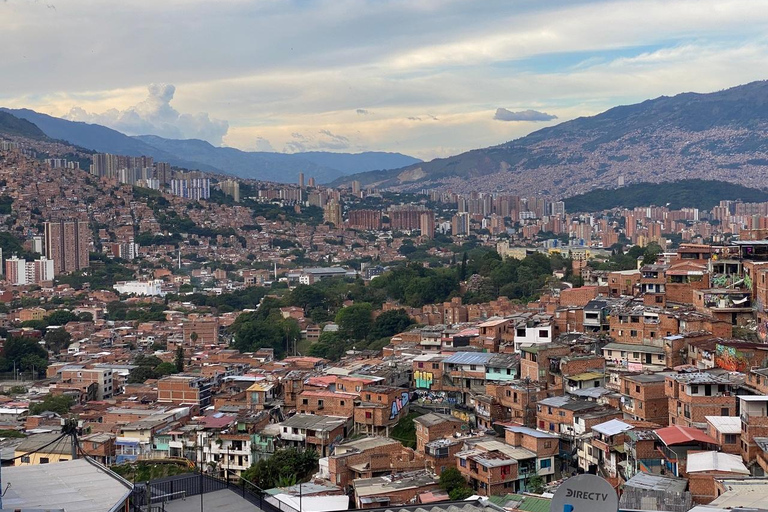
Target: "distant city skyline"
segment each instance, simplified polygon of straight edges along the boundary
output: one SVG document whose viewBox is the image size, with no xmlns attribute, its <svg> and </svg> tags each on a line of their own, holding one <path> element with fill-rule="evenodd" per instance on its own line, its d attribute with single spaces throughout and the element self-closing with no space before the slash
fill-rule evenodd
<svg viewBox="0 0 768 512">
<path fill-rule="evenodd" d="M 106 125 L 131 135 L 152 134 L 174 138 L 200 138 L 217 145 L 264 151 L 397 151 L 427 160 L 511 140 L 546 126 L 615 106 L 687 91 L 710 92 L 767 77 L 763 70 L 768 68 L 768 0 L 510 2 L 490 0 L 479 3 L 455 0 L 272 2 L 174 0 L 162 2 L 94 3 L 83 0 L 54 1 L 4 0 L 0 2 L 0 45 L 4 50 L 3 72 L 0 76 L 0 107 L 29 108 L 56 116 Z"/>
</svg>

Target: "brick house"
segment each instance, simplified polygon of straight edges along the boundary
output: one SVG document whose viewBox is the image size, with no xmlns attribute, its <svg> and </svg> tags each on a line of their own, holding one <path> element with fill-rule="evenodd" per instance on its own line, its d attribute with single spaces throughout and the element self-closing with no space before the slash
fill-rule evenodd
<svg viewBox="0 0 768 512">
<path fill-rule="evenodd" d="M 740 456 L 714 451 L 688 453 L 686 469 L 689 486 L 694 502 L 698 504 L 708 504 L 720 495 L 714 479 L 750 477 L 750 472 L 743 463 Z"/>
<path fill-rule="evenodd" d="M 404 471 L 424 469 L 424 459 L 413 450 L 405 447 L 398 441 L 384 437 L 372 436 L 343 442 L 335 446 L 333 453 L 329 456 L 327 462 L 328 466 L 327 473 L 331 483 L 347 491 L 352 481 L 359 478 L 370 478 Z"/>
<path fill-rule="evenodd" d="M 627 418 L 665 425 L 668 421 L 668 410 L 669 402 L 665 392 L 666 377 L 667 373 L 658 373 L 656 374 L 630 374 L 622 375 L 620 379 L 620 392 L 623 398 L 622 411 Z"/>
<path fill-rule="evenodd" d="M 734 412 L 734 416 L 705 416 L 707 427 L 706 432 L 711 437 L 717 440 L 722 452 L 727 453 L 740 455 L 741 451 L 740 441 L 741 427 L 741 420 Z"/>
<path fill-rule="evenodd" d="M 466 429 L 466 424 L 459 419 L 448 415 L 434 413 L 430 413 L 418 417 L 414 419 L 416 434 L 416 451 L 420 453 L 425 453 L 425 447 L 429 442 L 450 437 Z"/>
<path fill-rule="evenodd" d="M 329 390 L 306 390 L 298 395 L 297 402 L 297 412 L 304 414 L 316 414 L 349 417 L 353 417 L 354 414 L 355 402 L 358 398 L 358 394 L 352 393 L 328 391 Z"/>
<path fill-rule="evenodd" d="M 538 382 L 545 387 L 545 389 L 554 391 L 562 389 L 562 376 L 560 373 L 560 359 L 568 355 L 572 352 L 572 348 L 566 345 L 562 345 L 554 343 L 547 343 L 545 344 L 533 345 L 525 347 L 521 347 L 520 372 L 521 379 L 529 379 L 534 382 Z"/>
<path fill-rule="evenodd" d="M 768 437 L 768 395 L 739 395 L 738 397 L 740 404 L 740 416 L 742 424 L 741 433 L 741 455 L 743 460 L 748 464 L 754 462 L 760 449 L 755 438 L 761 438 Z"/>
<path fill-rule="evenodd" d="M 365 386 L 360 393 L 360 400 L 354 410 L 354 427 L 356 432 L 388 436 L 390 429 L 403 417 L 407 415 L 410 409 L 410 393 L 407 389 L 388 386 L 377 386 Z"/>
<path fill-rule="evenodd" d="M 356 479 L 351 483 L 354 489 L 355 503 L 357 509 L 361 509 L 385 507 L 400 507 L 413 503 L 419 494 L 439 489 L 439 482 L 437 478 L 426 470 L 395 474 L 387 477 L 382 476 L 369 478 Z"/>
<path fill-rule="evenodd" d="M 727 376 L 721 376 L 710 373 L 700 372 L 682 373 L 666 376 L 666 395 L 668 399 L 669 425 L 677 425 L 705 429 L 707 423 L 706 416 L 736 416 L 737 401 L 735 391 L 736 387 Z"/>
</svg>

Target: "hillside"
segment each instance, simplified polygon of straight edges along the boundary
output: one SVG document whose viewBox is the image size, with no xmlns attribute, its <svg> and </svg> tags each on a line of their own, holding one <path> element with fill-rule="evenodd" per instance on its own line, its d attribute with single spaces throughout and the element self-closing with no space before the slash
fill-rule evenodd
<svg viewBox="0 0 768 512">
<path fill-rule="evenodd" d="M 48 137 L 100 152 L 131 156 L 151 155 L 156 161 L 164 161 L 179 167 L 234 175 L 245 178 L 279 182 L 295 182 L 302 171 L 308 179 L 311 175 L 320 183 L 328 182 L 354 172 L 364 172 L 376 169 L 393 169 L 420 162 L 420 160 L 396 153 L 371 152 L 356 154 L 316 152 L 290 154 L 267 152 L 247 152 L 232 148 L 216 147 L 203 140 L 175 140 L 149 135 L 131 137 L 112 129 L 98 125 L 61 119 L 27 109 L 0 109 L 7 116 L 20 118 L 36 125 Z"/>
<path fill-rule="evenodd" d="M 44 132 L 34 124 L 24 119 L 19 118 L 7 112 L 0 111 L 0 135 L 17 136 L 40 140 L 43 140 L 47 138 Z"/>
<path fill-rule="evenodd" d="M 580 195 L 565 199 L 566 208 L 569 213 L 600 211 L 615 208 L 632 208 L 651 205 L 662 206 L 668 204 L 671 209 L 678 209 L 687 207 L 708 210 L 717 205 L 722 200 L 741 200 L 745 202 L 761 202 L 768 201 L 768 192 L 725 182 L 698 180 L 682 180 L 664 184 L 664 187 L 654 183 L 639 183 L 616 189 L 599 189 Z"/>
<path fill-rule="evenodd" d="M 596 116 L 579 118 L 537 131 L 525 137 L 500 145 L 390 171 L 352 175 L 333 183 L 340 186 L 356 178 L 364 184 L 401 190 L 416 190 L 426 188 L 449 188 L 456 192 L 482 191 L 514 193 L 524 195 L 542 194 L 551 198 L 570 197 L 595 189 L 616 186 L 620 176 L 628 183 L 662 182 L 696 178 L 731 182 L 754 188 L 764 187 L 768 176 L 768 82 L 760 81 L 709 94 L 687 93 L 645 101 L 634 105 L 616 107 Z"/>
</svg>

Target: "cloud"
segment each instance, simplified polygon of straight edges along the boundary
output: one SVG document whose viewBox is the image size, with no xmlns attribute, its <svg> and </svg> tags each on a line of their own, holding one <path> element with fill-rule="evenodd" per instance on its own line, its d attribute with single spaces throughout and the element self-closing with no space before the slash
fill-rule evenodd
<svg viewBox="0 0 768 512">
<path fill-rule="evenodd" d="M 254 145 L 253 146 L 253 151 L 262 152 L 274 152 L 275 150 L 269 140 L 263 137 L 257 137 Z"/>
<path fill-rule="evenodd" d="M 513 112 L 504 108 L 498 108 L 495 113 L 493 119 L 501 121 L 528 121 L 532 122 L 547 121 L 557 119 L 557 116 L 533 110 L 528 110 Z"/>
<path fill-rule="evenodd" d="M 329 150 L 331 151 L 346 150 L 353 147 L 348 137 L 336 134 L 326 129 L 322 129 L 311 135 L 307 135 L 297 132 L 291 134 L 291 140 L 286 143 L 284 151 L 290 153 L 313 151 L 324 151 Z"/>
<path fill-rule="evenodd" d="M 72 120 L 104 125 L 129 135 L 143 135 L 148 134 L 177 139 L 202 139 L 218 146 L 228 131 L 229 125 L 227 121 L 210 118 L 207 113 L 183 114 L 177 111 L 170 103 L 174 97 L 176 89 L 173 84 L 149 84 L 146 99 L 124 110 L 110 109 L 100 114 L 88 112 L 80 107 L 74 107 L 63 117 Z"/>
<path fill-rule="evenodd" d="M 366 109 L 362 109 L 358 108 L 360 109 L 356 109 L 356 113 L 359 115 L 363 116 L 370 115 L 373 113 Z"/>
</svg>

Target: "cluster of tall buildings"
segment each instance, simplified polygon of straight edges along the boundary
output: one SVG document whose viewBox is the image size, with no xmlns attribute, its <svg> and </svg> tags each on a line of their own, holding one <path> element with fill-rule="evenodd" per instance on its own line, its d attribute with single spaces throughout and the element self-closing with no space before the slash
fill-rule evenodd
<svg viewBox="0 0 768 512">
<path fill-rule="evenodd" d="M 52 281 L 56 275 L 68 273 L 89 267 L 89 255 L 90 233 L 88 223 L 83 221 L 54 221 L 44 223 L 45 230 L 44 237 L 35 236 L 32 240 L 32 251 L 45 254 L 32 262 L 14 255 L 5 261 L 4 269 L 6 281 L 15 286 L 38 284 Z M 0 261 L 3 254 L 0 250 Z"/>
<path fill-rule="evenodd" d="M 30 261 L 13 256 L 5 261 L 6 281 L 12 285 L 17 286 L 29 285 L 52 281 L 54 278 L 54 261 L 45 257 L 40 257 L 38 260 Z"/>
</svg>

